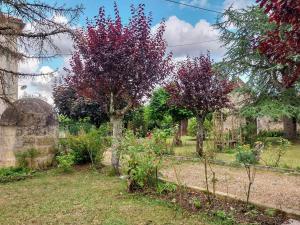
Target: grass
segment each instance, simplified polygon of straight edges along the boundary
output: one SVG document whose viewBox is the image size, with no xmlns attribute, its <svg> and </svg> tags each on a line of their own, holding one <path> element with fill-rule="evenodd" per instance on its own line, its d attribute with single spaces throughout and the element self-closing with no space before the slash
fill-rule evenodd
<svg viewBox="0 0 300 225">
<path fill-rule="evenodd" d="M 279 167 L 286 168 L 290 168 L 299 169 L 300 167 L 300 144 L 298 141 L 297 143 L 293 143 L 288 149 L 285 155 L 283 156 L 279 165 Z M 193 157 L 197 156 L 195 152 L 195 138 L 188 136 L 184 136 L 186 137 L 182 137 L 183 145 L 184 146 L 175 147 L 174 149 L 175 155 Z M 226 152 L 221 152 L 216 154 L 216 159 L 231 162 L 235 161 L 235 152 L 233 151 L 230 151 Z M 272 152 L 268 151 L 264 151 L 266 152 L 263 152 L 262 157 L 267 162 L 271 160 L 273 156 L 272 157 Z M 205 143 L 204 146 L 205 147 L 208 143 Z M 263 161 L 261 164 L 264 165 Z"/>
<path fill-rule="evenodd" d="M 0 185 L 0 224 L 10 225 L 21 224 L 50 224 L 70 224 L 74 225 L 79 224 L 127 225 L 140 224 L 204 224 L 220 224 L 222 223 L 207 217 L 205 214 L 191 214 L 172 204 L 159 200 L 149 198 L 140 194 L 130 194 L 126 192 L 126 183 L 118 178 L 109 176 L 86 170 L 82 170 L 69 174 L 58 174 L 50 171 L 32 179 Z"/>
</svg>

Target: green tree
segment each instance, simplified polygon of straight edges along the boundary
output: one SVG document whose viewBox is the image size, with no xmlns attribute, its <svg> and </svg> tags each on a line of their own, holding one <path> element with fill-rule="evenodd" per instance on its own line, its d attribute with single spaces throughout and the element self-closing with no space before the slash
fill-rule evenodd
<svg viewBox="0 0 300 225">
<path fill-rule="evenodd" d="M 248 97 L 241 112 L 243 115 L 252 119 L 261 116 L 269 116 L 275 118 L 283 118 L 284 130 L 285 137 L 291 139 L 296 137 L 296 120 L 299 114 L 299 89 L 295 86 L 287 88 L 282 81 L 285 73 L 285 69 L 280 64 L 276 64 L 270 60 L 258 50 L 260 38 L 276 27 L 274 23 L 270 22 L 268 17 L 261 8 L 254 6 L 242 10 L 228 9 L 224 13 L 218 20 L 216 27 L 220 32 L 222 41 L 227 50 L 223 61 L 216 65 L 219 71 L 223 71 L 235 79 L 242 78 L 247 81 L 240 89 L 241 93 Z"/>
<path fill-rule="evenodd" d="M 149 104 L 149 124 L 152 128 L 156 127 L 163 128 L 164 121 L 166 121 L 166 118 L 171 117 L 172 119 L 172 126 L 176 128 L 174 134 L 174 144 L 176 145 L 180 145 L 182 144 L 181 137 L 182 132 L 181 131 L 181 127 L 182 123 L 193 115 L 192 112 L 182 107 L 178 107 L 174 105 L 171 105 L 168 103 L 170 98 L 170 94 L 163 88 L 158 88 L 160 89 L 155 90 Z"/>
</svg>

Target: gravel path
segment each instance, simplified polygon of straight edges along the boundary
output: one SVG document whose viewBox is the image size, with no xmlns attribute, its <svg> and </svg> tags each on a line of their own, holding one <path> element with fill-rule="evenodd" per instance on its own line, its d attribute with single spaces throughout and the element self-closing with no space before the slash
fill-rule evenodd
<svg viewBox="0 0 300 225">
<path fill-rule="evenodd" d="M 250 198 L 251 201 L 261 204 L 271 206 L 275 208 L 282 209 L 287 211 L 296 213 L 300 215 L 300 176 L 267 171 L 257 170 Z M 244 168 L 235 168 L 226 166 L 212 165 L 214 171 L 218 180 L 216 187 L 216 191 L 227 193 L 235 196 L 240 199 L 246 199 L 246 194 L 245 189 L 248 179 Z M 204 167 L 203 164 L 192 162 L 182 162 L 184 163 L 174 165 L 181 183 L 192 186 L 197 186 L 203 188 L 205 187 Z M 167 167 L 161 171 L 164 177 L 172 181 L 176 182 L 176 178 L 173 167 Z M 212 174 L 210 171 L 210 181 Z"/>
</svg>

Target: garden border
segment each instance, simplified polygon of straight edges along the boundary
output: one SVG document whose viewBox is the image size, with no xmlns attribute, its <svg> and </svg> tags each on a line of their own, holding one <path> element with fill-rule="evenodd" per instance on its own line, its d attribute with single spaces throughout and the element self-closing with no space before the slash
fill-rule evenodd
<svg viewBox="0 0 300 225">
<path fill-rule="evenodd" d="M 287 214 L 290 218 L 298 220 L 300 220 L 300 213 L 294 210 L 288 209 L 281 209 L 277 208 L 272 205 L 258 203 L 253 201 L 249 200 L 249 203 L 254 205 L 258 207 L 261 207 L 266 209 L 270 209 L 270 208 Z M 220 197 L 223 198 L 229 198 L 235 200 L 243 201 L 244 203 L 244 200 L 239 198 L 236 196 L 231 194 L 218 191 L 216 191 L 215 194 Z M 208 191 L 204 188 L 203 188 L 196 186 L 188 185 L 184 184 L 187 188 L 191 189 L 197 192 L 206 192 Z M 163 182 L 166 182 L 174 184 L 177 186 L 179 185 L 175 182 L 162 177 L 158 177 L 159 180 Z M 212 192 L 209 193 L 213 194 Z"/>
</svg>

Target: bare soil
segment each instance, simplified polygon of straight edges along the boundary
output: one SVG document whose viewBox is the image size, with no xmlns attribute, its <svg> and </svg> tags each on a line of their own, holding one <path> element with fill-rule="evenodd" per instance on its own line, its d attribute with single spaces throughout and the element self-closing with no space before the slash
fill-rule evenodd
<svg viewBox="0 0 300 225">
<path fill-rule="evenodd" d="M 276 172 L 257 170 L 250 198 L 252 202 L 264 205 L 300 215 L 300 176 Z M 215 173 L 217 178 L 216 191 L 225 193 L 236 196 L 237 199 L 246 200 L 246 188 L 248 181 L 247 175 L 244 168 L 238 168 L 216 165 L 211 165 L 212 169 Z M 201 188 L 205 188 L 205 184 L 204 167 L 202 163 L 198 162 L 184 162 L 171 166 L 166 167 L 160 171 L 165 178 L 176 183 L 179 177 L 179 182 L 188 186 L 196 186 Z M 213 179 L 211 169 L 209 174 L 210 176 L 209 180 Z M 178 178 L 175 177 L 174 166 L 176 170 Z M 210 189 L 212 192 L 212 185 Z"/>
<path fill-rule="evenodd" d="M 177 188 L 176 192 L 165 192 L 161 194 L 157 194 L 156 192 L 151 192 L 146 193 L 146 194 L 177 204 L 191 212 L 197 212 L 199 211 L 207 213 L 209 215 L 214 216 L 220 219 L 224 222 L 223 224 L 233 225 L 236 224 L 249 224 L 272 225 L 280 225 L 289 218 L 284 212 L 280 211 L 274 211 L 270 214 L 265 208 L 261 207 L 256 207 L 253 205 L 246 205 L 243 201 L 216 196 L 210 195 L 210 201 L 208 201 L 207 195 L 205 192 L 195 191 L 191 189 L 187 188 L 182 189 Z M 194 203 L 198 200 L 198 206 Z"/>
</svg>

